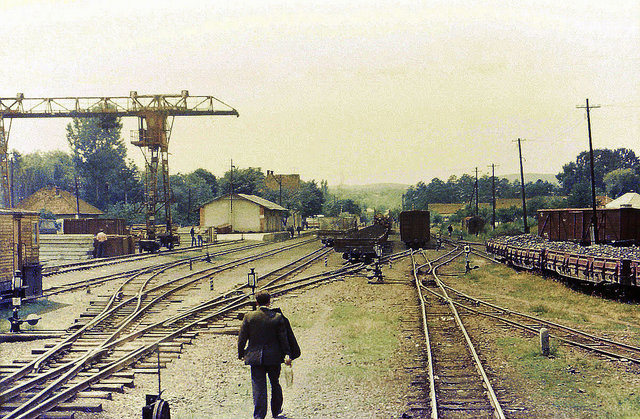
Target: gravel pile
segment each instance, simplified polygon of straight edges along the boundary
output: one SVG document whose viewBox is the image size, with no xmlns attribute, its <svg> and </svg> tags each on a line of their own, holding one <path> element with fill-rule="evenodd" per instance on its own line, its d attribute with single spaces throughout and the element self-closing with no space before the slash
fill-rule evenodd
<svg viewBox="0 0 640 419">
<path fill-rule="evenodd" d="M 616 247 L 609 245 L 601 244 L 589 246 L 582 246 L 578 244 L 570 242 L 563 242 L 549 241 L 536 235 L 528 234 L 515 236 L 504 236 L 495 238 L 488 241 L 491 243 L 505 244 L 518 247 L 540 250 L 544 249 L 564 251 L 565 252 L 584 255 L 610 258 L 640 260 L 640 249 L 638 246 Z"/>
</svg>

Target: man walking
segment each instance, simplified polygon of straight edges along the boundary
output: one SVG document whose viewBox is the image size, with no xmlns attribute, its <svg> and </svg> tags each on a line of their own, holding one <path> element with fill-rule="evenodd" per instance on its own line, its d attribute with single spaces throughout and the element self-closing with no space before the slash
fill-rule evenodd
<svg viewBox="0 0 640 419">
<path fill-rule="evenodd" d="M 261 291 L 256 294 L 258 309 L 245 315 L 238 337 L 238 357 L 251 367 L 251 374 L 254 408 L 253 419 L 265 419 L 267 412 L 267 387 L 266 378 L 268 374 L 272 390 L 271 399 L 271 411 L 274 418 L 278 417 L 282 412 L 283 397 L 279 379 L 282 361 L 287 365 L 291 365 L 291 351 L 288 340 L 284 317 L 279 313 L 269 308 L 271 296 L 267 291 Z"/>
</svg>

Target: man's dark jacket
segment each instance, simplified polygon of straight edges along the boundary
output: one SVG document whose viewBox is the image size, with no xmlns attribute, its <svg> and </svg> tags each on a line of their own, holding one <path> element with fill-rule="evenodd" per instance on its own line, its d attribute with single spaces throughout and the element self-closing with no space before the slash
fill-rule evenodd
<svg viewBox="0 0 640 419">
<path fill-rule="evenodd" d="M 238 338 L 238 355 L 239 359 L 245 358 L 245 364 L 256 366 L 259 365 L 277 365 L 283 362 L 285 355 L 291 355 L 290 349 L 287 337 L 284 319 L 282 315 L 266 307 L 259 307 L 258 309 L 245 315 Z M 246 349 L 244 348 L 248 340 L 248 345 Z"/>
</svg>

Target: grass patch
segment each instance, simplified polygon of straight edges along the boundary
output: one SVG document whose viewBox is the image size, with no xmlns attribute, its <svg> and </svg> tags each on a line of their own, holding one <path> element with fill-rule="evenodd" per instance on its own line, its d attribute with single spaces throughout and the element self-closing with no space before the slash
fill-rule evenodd
<svg viewBox="0 0 640 419">
<path fill-rule="evenodd" d="M 357 307 L 350 303 L 340 303 L 334 307 L 329 319 L 329 324 L 339 331 L 340 338 L 347 364 L 335 367 L 330 373 L 341 375 L 355 379 L 363 379 L 372 374 L 387 372 L 385 361 L 394 355 L 400 344 L 396 331 L 399 326 L 400 320 L 398 316 L 385 313 L 381 311 L 371 311 Z"/>
<path fill-rule="evenodd" d="M 30 314 L 36 314 L 40 315 L 49 312 L 68 306 L 68 304 L 61 303 L 45 300 L 39 300 L 23 304 L 19 311 L 19 317 L 24 318 Z M 0 332 L 8 332 L 10 329 L 10 324 L 7 319 L 12 316 L 12 307 L 0 307 Z M 21 326 L 23 330 L 35 329 L 38 326 L 31 326 L 25 323 Z"/>
<path fill-rule="evenodd" d="M 537 403 L 550 406 L 555 411 L 563 412 L 569 417 L 636 417 L 640 409 L 640 384 L 621 385 L 617 374 L 606 361 L 592 357 L 577 356 L 561 347 L 551 352 L 555 355 L 548 358 L 541 355 L 536 341 L 510 337 L 498 338 L 495 345 L 513 367 L 515 378 L 525 386 L 530 397 Z"/>
</svg>

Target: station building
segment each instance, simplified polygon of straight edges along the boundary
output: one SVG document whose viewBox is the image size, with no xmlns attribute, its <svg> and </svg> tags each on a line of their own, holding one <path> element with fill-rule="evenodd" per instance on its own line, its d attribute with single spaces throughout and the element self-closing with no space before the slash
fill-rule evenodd
<svg viewBox="0 0 640 419">
<path fill-rule="evenodd" d="M 239 232 L 274 232 L 284 230 L 284 225 L 287 209 L 277 204 L 255 195 L 241 194 L 229 194 L 217 198 L 205 204 L 200 207 L 200 228 L 206 228 L 213 227 L 220 231 L 227 227 L 230 231 Z"/>
<path fill-rule="evenodd" d="M 104 213 L 100 210 L 82 199 L 76 199 L 76 196 L 69 192 L 54 186 L 46 187 L 40 189 L 21 201 L 15 206 L 17 209 L 40 212 L 42 210 L 50 211 L 57 219 L 74 218 L 94 218 Z"/>
</svg>

